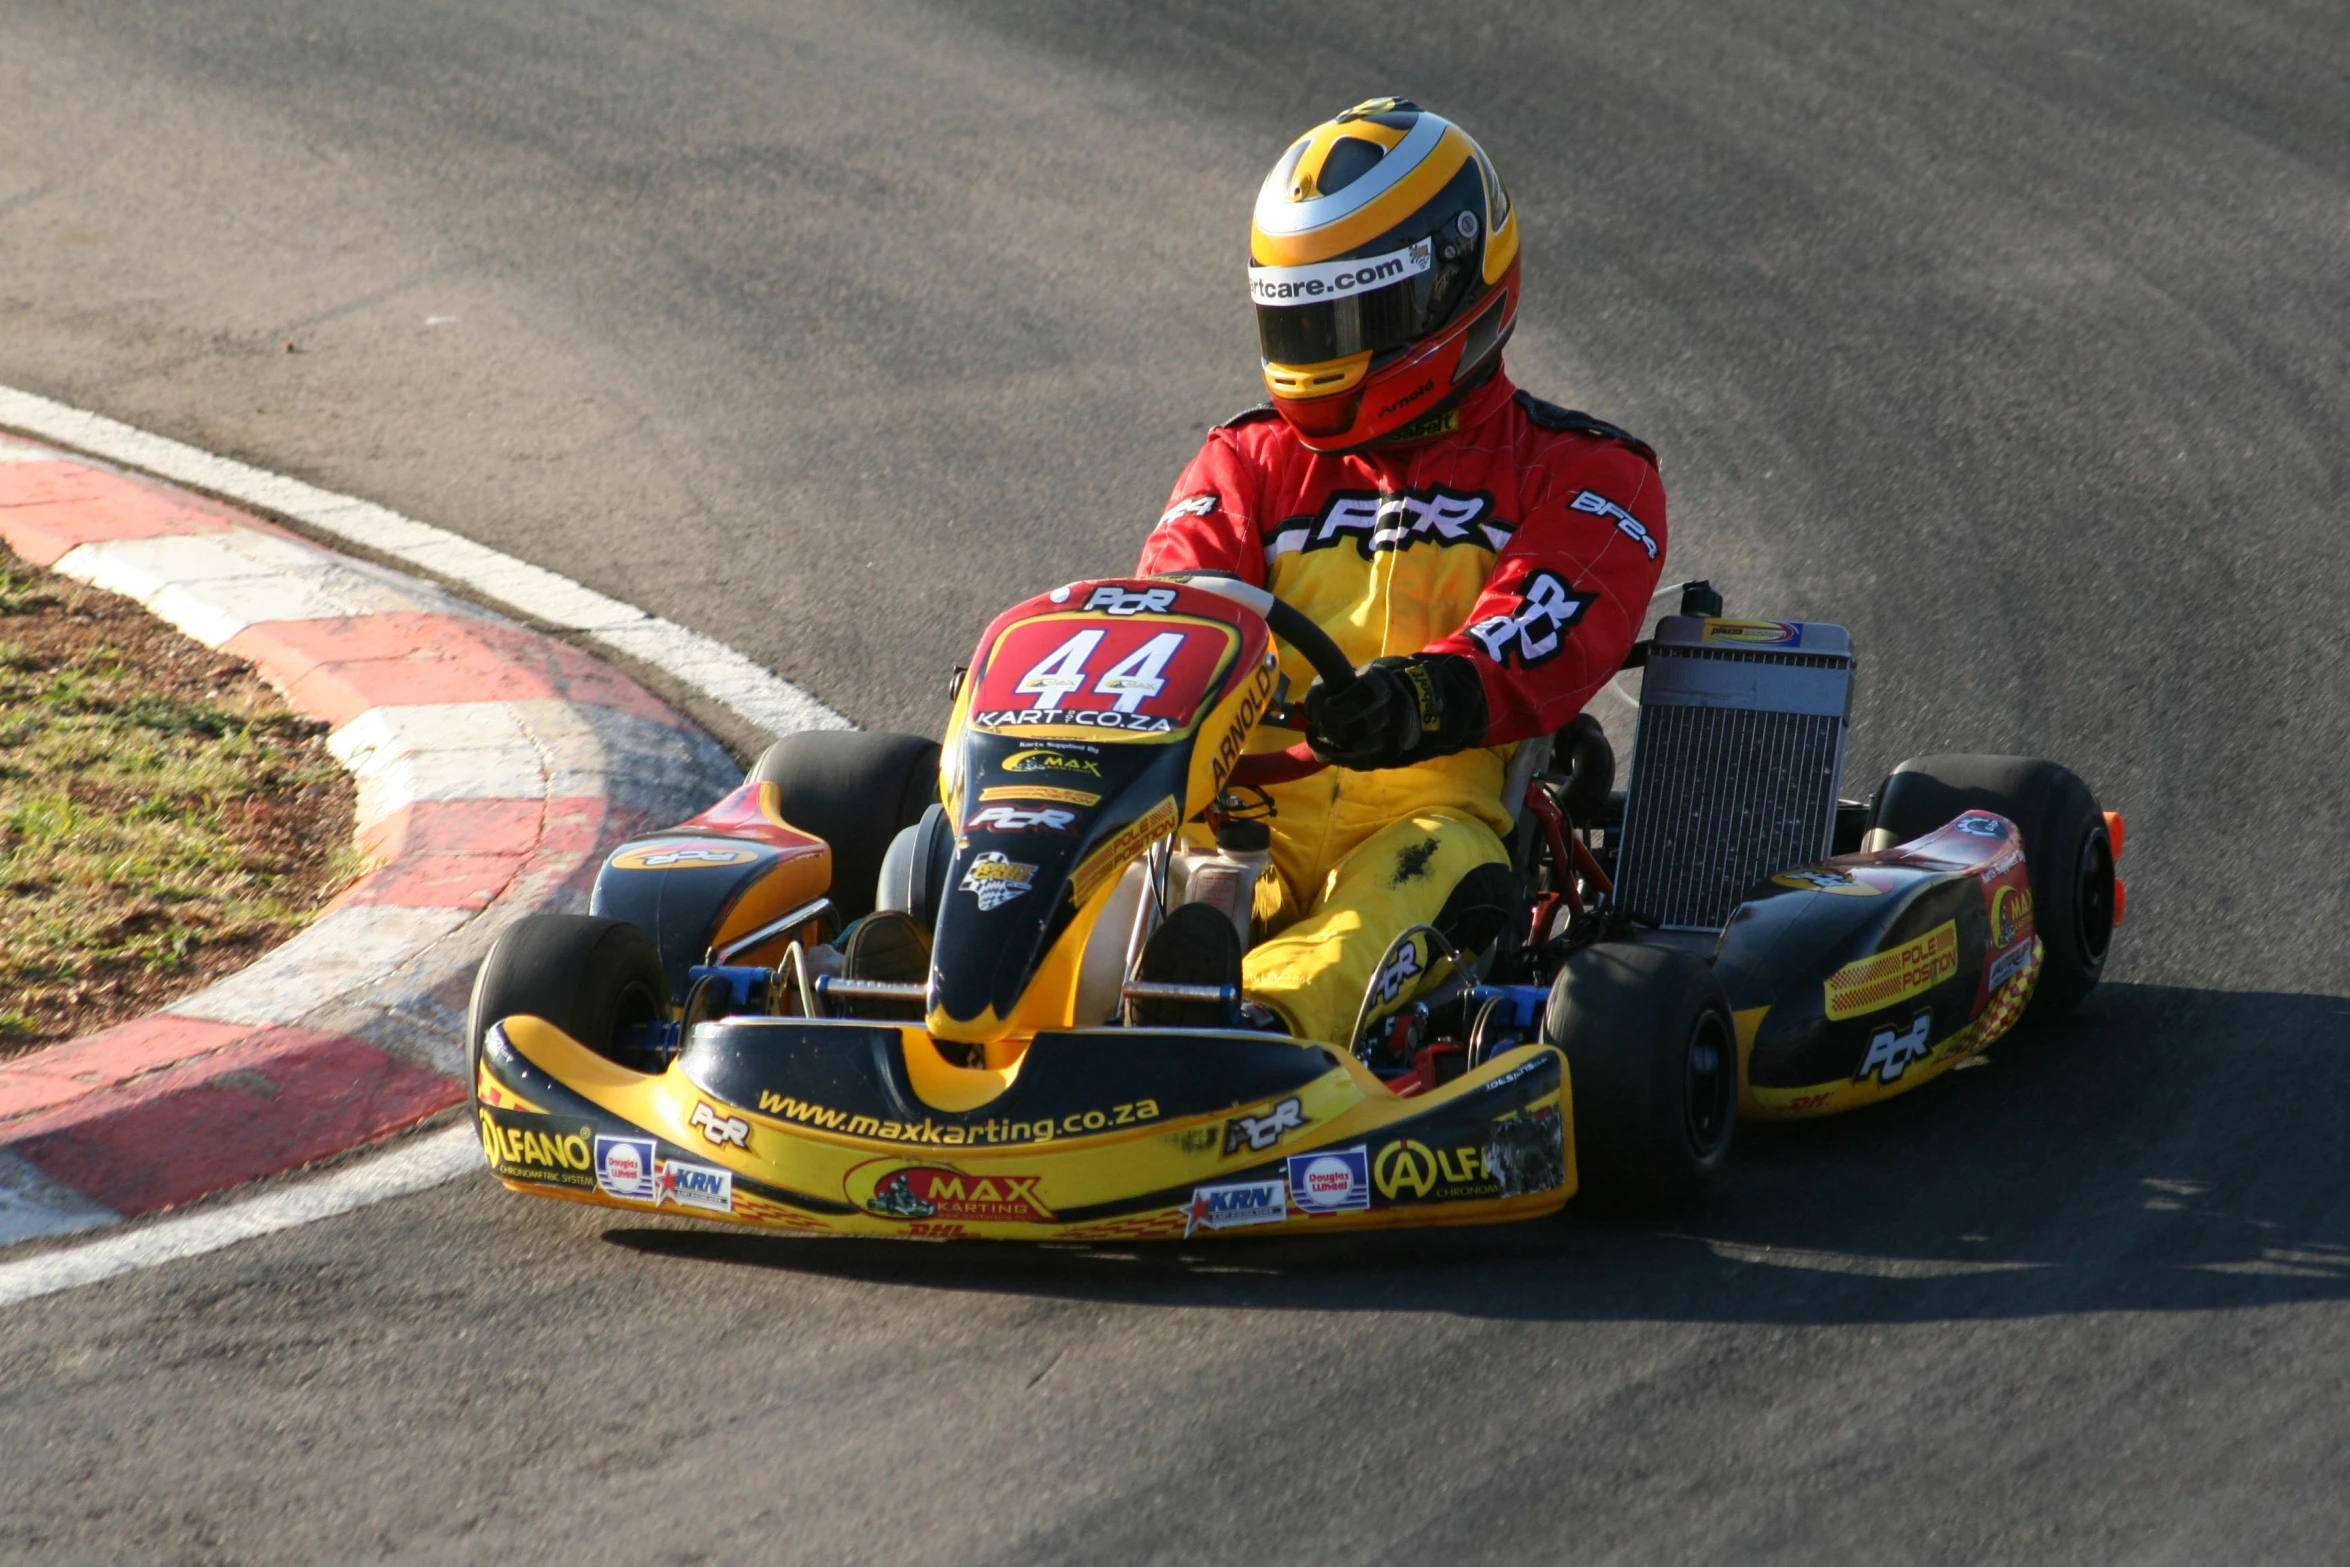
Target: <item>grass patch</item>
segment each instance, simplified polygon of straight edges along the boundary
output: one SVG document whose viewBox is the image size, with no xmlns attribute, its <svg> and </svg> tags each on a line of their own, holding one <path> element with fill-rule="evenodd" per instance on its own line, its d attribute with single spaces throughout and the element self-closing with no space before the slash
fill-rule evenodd
<svg viewBox="0 0 2350 1567">
<path fill-rule="evenodd" d="M 362 869 L 352 848 L 351 779 L 324 747 L 324 726 L 291 713 L 245 666 L 190 641 L 134 604 L 43 572 L 0 549 L 0 1056 L 86 1032 L 148 1011 L 249 962 L 303 928 L 323 903 Z"/>
</svg>

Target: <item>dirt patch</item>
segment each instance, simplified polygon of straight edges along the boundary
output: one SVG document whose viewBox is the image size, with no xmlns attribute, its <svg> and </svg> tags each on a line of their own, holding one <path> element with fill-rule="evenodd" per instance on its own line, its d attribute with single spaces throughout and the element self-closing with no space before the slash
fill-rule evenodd
<svg viewBox="0 0 2350 1567">
<path fill-rule="evenodd" d="M 0 1058 L 140 1016 L 245 966 L 298 931 L 363 869 L 352 847 L 354 795 L 351 777 L 325 749 L 325 725 L 295 715 L 247 666 L 188 639 L 132 602 L 38 570 L 0 548 Z"/>
</svg>

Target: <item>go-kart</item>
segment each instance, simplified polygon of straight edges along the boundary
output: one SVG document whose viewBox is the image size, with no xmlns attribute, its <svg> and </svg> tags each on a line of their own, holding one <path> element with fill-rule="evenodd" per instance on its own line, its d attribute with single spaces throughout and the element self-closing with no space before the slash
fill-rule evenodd
<svg viewBox="0 0 2350 1567">
<path fill-rule="evenodd" d="M 602 866 L 587 915 L 534 915 L 504 931 L 477 974 L 468 1026 L 474 1106 L 490 1168 L 516 1191 L 816 1234 L 1112 1241 L 1504 1221 L 1587 1202 L 1646 1208 L 1697 1200 L 1723 1167 L 1738 1118 L 1826 1115 L 1907 1091 L 1983 1051 L 2026 1013 L 2063 1013 L 2094 987 L 2122 909 L 2122 825 L 2063 767 L 2023 758 L 1942 756 L 1904 762 L 1865 802 L 1838 798 L 1851 663 L 1848 637 L 1832 624 L 1727 620 L 1709 586 L 1693 583 L 1631 660 L 1645 671 L 1628 787 L 1618 792 L 1606 735 L 1588 717 L 1513 753 L 1515 914 L 1468 949 L 1433 925 L 1394 933 L 1346 1039 L 1309 1041 L 1252 1027 L 1236 985 L 1152 978 L 1144 959 L 1163 923 L 1201 902 L 1248 933 L 1251 886 L 1282 787 L 1323 766 L 1302 742 L 1291 677 L 1355 678 L 1335 643 L 1297 609 L 1242 581 L 1200 573 L 1073 583 L 1013 607 L 989 625 L 957 686 L 945 738 L 824 731 L 777 741 L 741 787 L 695 818 L 621 846 Z M 912 969 L 878 978 L 848 961 L 881 922 L 919 933 Z"/>
</svg>

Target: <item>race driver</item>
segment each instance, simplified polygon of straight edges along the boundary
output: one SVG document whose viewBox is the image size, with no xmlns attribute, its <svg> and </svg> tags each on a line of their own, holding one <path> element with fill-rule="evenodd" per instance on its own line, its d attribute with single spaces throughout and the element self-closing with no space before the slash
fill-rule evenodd
<svg viewBox="0 0 2350 1567">
<path fill-rule="evenodd" d="M 1656 587 L 1666 545 L 1665 499 L 1652 450 L 1622 430 L 1518 392 L 1501 367 L 1520 297 L 1519 223 L 1488 157 L 1462 129 L 1402 98 L 1360 103 L 1296 140 L 1265 179 L 1255 206 L 1249 270 L 1270 403 L 1215 428 L 1179 480 L 1140 557 L 1143 575 L 1209 568 L 1265 586 L 1318 622 L 1359 670 L 1351 687 L 1312 686 L 1303 703 L 1305 736 L 1330 769 L 1273 789 L 1272 872 L 1259 884 L 1256 928 L 1270 933 L 1243 960 L 1244 994 L 1299 1036 L 1346 1046 L 1366 985 L 1394 937 L 1427 922 L 1470 951 L 1492 938 L 1517 904 L 1502 840 L 1513 814 L 1500 796 L 1514 744 L 1557 731 L 1622 666 Z M 1161 977 L 1212 978 L 1221 956 L 1167 950 L 1202 926 L 1169 921 L 1143 966 Z M 1312 672 L 1284 649 L 1293 691 Z M 1275 730 L 1257 749 L 1291 743 Z"/>
</svg>

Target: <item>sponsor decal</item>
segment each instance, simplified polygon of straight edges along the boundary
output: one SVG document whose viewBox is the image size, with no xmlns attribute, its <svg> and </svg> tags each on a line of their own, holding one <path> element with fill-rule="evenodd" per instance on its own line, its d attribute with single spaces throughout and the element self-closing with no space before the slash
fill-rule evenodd
<svg viewBox="0 0 2350 1567">
<path fill-rule="evenodd" d="M 1285 1182 L 1277 1179 L 1196 1187 L 1185 1213 L 1187 1237 L 1202 1229 L 1214 1230 L 1250 1225 L 1283 1222 L 1287 1217 L 1288 1192 Z"/>
<path fill-rule="evenodd" d="M 498 1175 L 541 1183 L 585 1188 L 595 1186 L 593 1128 L 585 1125 L 573 1132 L 505 1125 L 491 1109 L 484 1107 L 477 1111 L 486 1159 Z"/>
<path fill-rule="evenodd" d="M 1154 715 L 1078 709 L 1063 711 L 1044 708 L 996 709 L 972 712 L 971 721 L 974 726 L 984 729 L 1012 728 L 1059 724 L 1119 731 L 1134 734 L 1170 734 L 1175 726 L 1171 719 Z"/>
<path fill-rule="evenodd" d="M 1219 739 L 1214 766 L 1214 776 L 1220 784 L 1242 752 L 1259 719 L 1270 704 L 1278 682 L 1278 662 L 1269 656 L 1234 711 L 1230 722 Z"/>
<path fill-rule="evenodd" d="M 1370 1205 L 1370 1184 L 1367 1148 L 1361 1144 L 1348 1149 L 1330 1150 L 1290 1156 L 1286 1163 L 1286 1174 L 1291 1198 L 1301 1212 L 1311 1215 L 1367 1210 Z"/>
<path fill-rule="evenodd" d="M 1426 237 L 1403 249 L 1372 256 L 1290 266 L 1249 266 L 1248 273 L 1252 302 L 1262 306 L 1278 306 L 1347 298 L 1367 290 L 1389 286 L 1429 271 L 1433 265 L 1433 240 Z"/>
<path fill-rule="evenodd" d="M 1957 972 L 1958 944 L 1954 919 L 1899 947 L 1845 965 L 1825 980 L 1826 1015 L 1832 1021 L 1889 1008 L 1931 989 Z"/>
<path fill-rule="evenodd" d="M 1214 1153 L 1217 1148 L 1221 1123 L 1210 1122 L 1206 1124 L 1191 1127 L 1169 1134 L 1180 1152 L 1193 1155 Z"/>
<path fill-rule="evenodd" d="M 732 1146 L 747 1150 L 750 1126 L 748 1121 L 740 1117 L 722 1115 L 706 1102 L 698 1101 L 688 1123 L 700 1130 L 705 1139 L 717 1146 Z"/>
<path fill-rule="evenodd" d="M 1802 627 L 1800 623 L 1707 619 L 1701 634 L 1704 643 L 1798 647 L 1801 643 Z"/>
<path fill-rule="evenodd" d="M 2024 857 L 2020 847 L 2011 847 L 1979 872 L 1979 880 L 1986 884 L 1994 881 L 2023 862 Z"/>
<path fill-rule="evenodd" d="M 659 1188 L 661 1202 L 725 1213 L 733 1211 L 732 1171 L 687 1161 L 665 1160 L 659 1166 Z"/>
<path fill-rule="evenodd" d="M 612 868 L 623 870 L 652 870 L 685 869 L 746 864 L 762 859 L 767 851 L 752 847 L 711 843 L 670 843 L 639 847 L 616 854 L 609 863 Z"/>
<path fill-rule="evenodd" d="M 1886 1025 L 1873 1032 L 1856 1081 L 1876 1080 L 1888 1084 L 1899 1081 L 1909 1065 L 1930 1053 L 1929 1035 L 1932 1019 L 1931 1009 L 1922 1009 L 1913 1016 L 1905 1029 Z"/>
<path fill-rule="evenodd" d="M 1446 1200 L 1500 1195 L 1500 1183 L 1484 1168 L 1482 1147 L 1462 1146 L 1436 1150 L 1421 1142 L 1409 1139 L 1382 1146 L 1373 1162 L 1373 1182 L 1380 1196 L 1393 1202 L 1403 1195 L 1416 1200 Z"/>
<path fill-rule="evenodd" d="M 1114 616 L 1123 617 L 1146 613 L 1155 614 L 1164 613 L 1173 607 L 1178 596 L 1176 589 L 1171 587 L 1128 589 L 1112 583 L 1095 587 L 1082 607 L 1087 610 L 1098 610 Z"/>
<path fill-rule="evenodd" d="M 1562 580 L 1548 571 L 1536 570 L 1520 586 L 1518 606 L 1514 611 L 1475 622 L 1466 631 L 1496 664 L 1506 667 L 1515 659 L 1520 667 L 1531 668 L 1547 662 L 1562 650 L 1565 633 L 1576 624 L 1596 594 L 1575 592 Z"/>
<path fill-rule="evenodd" d="M 1383 439 L 1390 444 L 1424 439 L 1457 431 L 1460 423 L 1460 410 L 1456 407 L 1442 412 L 1425 416 L 1406 425 Z"/>
<path fill-rule="evenodd" d="M 977 1175 L 949 1166 L 886 1160 L 857 1167 L 847 1175 L 847 1193 L 867 1211 L 895 1219 L 949 1222 L 1032 1222 L 1055 1217 L 1037 1194 L 1040 1175 L 999 1173 Z"/>
<path fill-rule="evenodd" d="M 1881 895 L 1881 889 L 1859 880 L 1849 872 L 1825 867 L 1810 867 L 1783 872 L 1770 878 L 1774 885 L 1844 896 L 1872 897 Z"/>
<path fill-rule="evenodd" d="M 1048 785 L 1023 783 L 1016 785 L 989 786 L 982 789 L 979 797 L 982 802 L 993 800 L 1042 800 L 1086 807 L 1098 805 L 1102 798 L 1101 794 Z"/>
<path fill-rule="evenodd" d="M 1987 977 L 1987 990 L 1996 992 L 2023 976 L 2030 966 L 2036 938 L 2027 934 L 2024 938 L 1996 957 L 1990 966 Z"/>
<path fill-rule="evenodd" d="M 1298 1130 L 1307 1124 L 1300 1098 L 1293 1096 L 1281 1101 L 1263 1116 L 1234 1116 L 1226 1122 L 1223 1152 L 1227 1157 L 1242 1151 L 1262 1152 L 1275 1146 L 1285 1133 Z"/>
<path fill-rule="evenodd" d="M 1007 805 L 993 805 L 979 810 L 965 823 L 964 832 L 1017 833 L 1038 830 L 1066 833 L 1073 830 L 1078 819 L 1075 811 L 1052 807 L 1025 808 Z"/>
<path fill-rule="evenodd" d="M 1213 515 L 1220 507 L 1220 496 L 1211 492 L 1204 492 L 1178 501 L 1162 513 L 1154 527 L 1154 531 L 1167 527 L 1184 517 Z"/>
<path fill-rule="evenodd" d="M 974 894 L 981 911 L 989 911 L 1024 895 L 1030 890 L 1036 868 L 1035 864 L 1011 861 L 1002 852 L 990 850 L 979 855 L 973 860 L 960 884 L 960 890 Z"/>
<path fill-rule="evenodd" d="M 1978 837 L 2001 839 L 2008 835 L 2008 824 L 2000 817 L 1985 813 L 1968 813 L 1957 818 L 1950 826 L 1956 831 Z"/>
<path fill-rule="evenodd" d="M 1424 381 L 1407 393 L 1391 400 L 1378 409 L 1375 418 L 1384 418 L 1402 410 L 1434 391 L 1434 382 L 1432 378 Z"/>
<path fill-rule="evenodd" d="M 1238 641 L 1239 631 L 1227 622 L 1180 616 L 1123 618 L 1096 613 L 1041 616 L 1018 622 L 1002 633 L 988 651 L 969 719 L 980 728 L 1078 727 L 1135 735 L 1170 734 L 1189 724 Z M 1124 595 L 1125 588 L 1095 589 Z"/>
<path fill-rule="evenodd" d="M 1286 519 L 1278 524 L 1266 549 L 1268 562 L 1286 553 L 1312 553 L 1350 543 L 1366 561 L 1385 551 L 1404 551 L 1426 541 L 1444 547 L 1464 544 L 1500 551 L 1514 533 L 1515 525 L 1492 517 L 1493 499 L 1489 491 L 1464 492 L 1440 485 L 1397 492 L 1350 490 L 1331 493 L 1317 514 Z"/>
<path fill-rule="evenodd" d="M 1833 1097 L 1833 1091 L 1796 1096 L 1788 1101 L 1788 1109 L 1797 1111 L 1817 1108 L 1829 1102 Z"/>
<path fill-rule="evenodd" d="M 1102 772 L 1098 760 L 1051 748 L 1029 748 L 1012 753 L 1002 764 L 1003 771 L 1018 774 L 1040 773 L 1072 775 L 1077 774 L 1099 778 Z"/>
<path fill-rule="evenodd" d="M 2005 885 L 1993 889 L 1989 912 L 1993 946 L 2006 947 L 2033 929 L 2033 900 L 2028 888 Z"/>
<path fill-rule="evenodd" d="M 1392 950 L 1375 977 L 1372 1004 L 1374 1009 L 1387 1007 L 1397 1000 L 1407 983 L 1421 973 L 1423 967 L 1418 947 L 1420 938 L 1412 937 L 1405 940 Z"/>
<path fill-rule="evenodd" d="M 1129 861 L 1176 828 L 1180 820 L 1177 802 L 1170 796 L 1108 837 L 1081 861 L 1070 875 L 1073 899 L 1081 905 L 1104 879 L 1123 870 Z"/>
<path fill-rule="evenodd" d="M 1548 1105 L 1496 1121 L 1489 1133 L 1482 1160 L 1485 1173 L 1498 1184 L 1500 1195 L 1511 1196 L 1556 1189 L 1566 1184 L 1564 1122 L 1558 1106 Z"/>
<path fill-rule="evenodd" d="M 650 1139 L 621 1138 L 600 1135 L 595 1138 L 594 1153 L 596 1184 L 607 1195 L 624 1200 L 657 1202 L 660 1190 L 656 1171 L 656 1144 Z"/>
<path fill-rule="evenodd" d="M 943 1124 L 928 1116 L 918 1121 L 889 1119 L 826 1106 L 762 1089 L 756 1105 L 760 1113 L 812 1129 L 877 1140 L 951 1147 L 1041 1142 L 1147 1124 L 1160 1118 L 1163 1112 L 1155 1099 L 1145 1099 L 1033 1120 L 994 1118 L 962 1125 Z"/>
<path fill-rule="evenodd" d="M 1583 490 L 1569 502 L 1569 510 L 1611 519 L 1620 533 L 1641 547 L 1650 561 L 1659 557 L 1659 547 L 1650 533 L 1628 510 L 1590 490 Z"/>
</svg>

